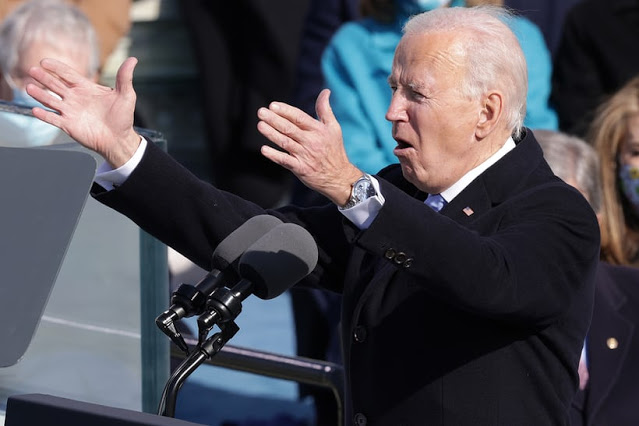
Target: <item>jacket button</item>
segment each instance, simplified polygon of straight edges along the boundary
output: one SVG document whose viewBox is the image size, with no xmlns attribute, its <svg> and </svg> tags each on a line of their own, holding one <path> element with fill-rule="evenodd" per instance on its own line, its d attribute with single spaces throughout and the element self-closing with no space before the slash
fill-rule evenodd
<svg viewBox="0 0 639 426">
<path fill-rule="evenodd" d="M 403 264 L 407 259 L 406 253 L 400 252 L 395 256 L 394 261 L 395 263 L 399 265 Z"/>
<path fill-rule="evenodd" d="M 403 265 L 404 268 L 410 268 L 413 262 L 413 259 L 411 258 L 407 258 Z"/>
<path fill-rule="evenodd" d="M 363 426 L 367 425 L 367 420 L 365 416 L 361 413 L 357 413 L 354 417 L 354 424 L 357 426 Z"/>
<path fill-rule="evenodd" d="M 389 249 L 388 248 L 384 254 L 384 257 L 389 260 L 393 260 L 396 255 L 396 251 L 394 249 L 390 248 Z"/>
<path fill-rule="evenodd" d="M 366 338 L 367 334 L 366 328 L 365 327 L 360 325 L 355 328 L 354 331 L 353 335 L 355 342 L 360 343 L 364 342 Z"/>
</svg>

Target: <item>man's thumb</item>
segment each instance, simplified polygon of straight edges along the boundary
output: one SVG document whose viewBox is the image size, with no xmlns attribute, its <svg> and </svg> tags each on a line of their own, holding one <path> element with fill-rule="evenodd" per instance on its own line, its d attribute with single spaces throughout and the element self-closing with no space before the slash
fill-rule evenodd
<svg viewBox="0 0 639 426">
<path fill-rule="evenodd" d="M 122 64 L 118 70 L 116 77 L 116 90 L 123 92 L 133 90 L 133 73 L 136 66 L 138 62 L 137 58 L 133 57 L 128 57 Z"/>
<path fill-rule="evenodd" d="M 317 98 L 315 107 L 317 116 L 321 123 L 328 124 L 337 120 L 334 115 L 329 101 L 330 95 L 330 89 L 323 89 L 320 93 Z"/>
</svg>

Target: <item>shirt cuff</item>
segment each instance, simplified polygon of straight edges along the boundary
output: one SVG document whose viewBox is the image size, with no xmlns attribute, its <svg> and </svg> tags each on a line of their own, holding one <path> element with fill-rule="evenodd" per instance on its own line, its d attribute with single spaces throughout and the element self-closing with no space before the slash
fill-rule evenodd
<svg viewBox="0 0 639 426">
<path fill-rule="evenodd" d="M 109 191 L 123 184 L 139 164 L 144 154 L 147 144 L 147 142 L 144 137 L 141 137 L 141 141 L 138 148 L 132 157 L 123 165 L 116 169 L 114 169 L 105 161 L 98 167 L 94 181 L 106 190 Z"/>
<path fill-rule="evenodd" d="M 386 201 L 381 193 L 379 183 L 375 177 L 371 176 L 371 181 L 376 193 L 377 194 L 348 209 L 339 209 L 340 212 L 361 230 L 367 229 L 378 214 Z"/>
</svg>

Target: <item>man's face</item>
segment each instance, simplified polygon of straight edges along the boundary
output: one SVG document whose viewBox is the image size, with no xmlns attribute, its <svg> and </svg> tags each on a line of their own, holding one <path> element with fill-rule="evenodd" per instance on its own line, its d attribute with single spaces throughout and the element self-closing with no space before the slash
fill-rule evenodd
<svg viewBox="0 0 639 426">
<path fill-rule="evenodd" d="M 421 190 L 431 193 L 438 193 L 448 188 L 469 171 L 487 158 L 485 150 L 475 137 L 475 128 L 480 118 L 481 106 L 479 100 L 470 100 L 461 94 L 460 85 L 466 76 L 466 60 L 459 42 L 460 36 L 450 33 L 433 33 L 435 34 L 405 36 L 397 47 L 389 83 L 393 91 L 392 99 L 385 118 L 392 122 L 393 136 L 398 143 L 394 151 L 401 165 L 404 176 Z"/>
</svg>

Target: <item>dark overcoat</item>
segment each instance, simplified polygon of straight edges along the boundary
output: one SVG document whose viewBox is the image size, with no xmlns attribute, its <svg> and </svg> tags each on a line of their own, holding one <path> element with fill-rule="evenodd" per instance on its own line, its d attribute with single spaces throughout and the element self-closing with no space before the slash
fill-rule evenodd
<svg viewBox="0 0 639 426">
<path fill-rule="evenodd" d="M 398 165 L 390 166 L 377 174 L 386 203 L 368 229 L 360 232 L 332 205 L 314 208 L 285 207 L 268 211 L 198 180 L 154 145 L 147 148 L 141 162 L 123 185 L 106 193 L 95 186 L 93 196 L 125 214 L 146 230 L 205 268 L 211 268 L 211 256 L 218 243 L 250 217 L 267 212 L 305 227 L 314 236 L 319 248 L 319 264 L 302 283 L 326 287 L 343 293 L 342 332 L 346 382 L 346 424 L 369 425 L 443 425 L 530 426 L 567 424 L 569 407 L 578 386 L 577 366 L 593 308 L 594 278 L 599 252 L 599 232 L 595 214 L 579 192 L 552 174 L 531 131 L 527 131 L 516 147 L 470 183 L 438 214 L 422 203 L 426 196 L 405 180 Z"/>
</svg>

